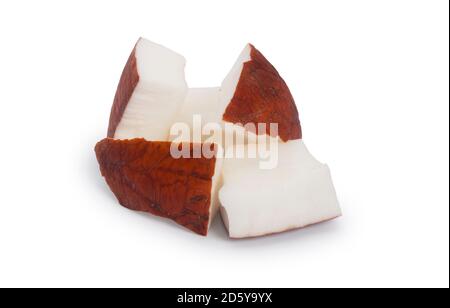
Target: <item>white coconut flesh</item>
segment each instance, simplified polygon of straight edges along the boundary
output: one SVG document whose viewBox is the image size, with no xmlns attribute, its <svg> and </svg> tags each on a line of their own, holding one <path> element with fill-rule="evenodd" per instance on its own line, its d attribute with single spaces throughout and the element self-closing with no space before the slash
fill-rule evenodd
<svg viewBox="0 0 450 308">
<path fill-rule="evenodd" d="M 260 170 L 260 158 L 251 159 L 225 159 L 223 169 L 223 186 L 219 193 L 222 217 L 231 238 L 240 238 L 261 236 L 303 227 L 332 219 L 342 215 L 338 202 L 328 166 L 317 161 L 309 152 L 301 140 L 278 144 L 278 167 L 271 170 Z"/>
</svg>

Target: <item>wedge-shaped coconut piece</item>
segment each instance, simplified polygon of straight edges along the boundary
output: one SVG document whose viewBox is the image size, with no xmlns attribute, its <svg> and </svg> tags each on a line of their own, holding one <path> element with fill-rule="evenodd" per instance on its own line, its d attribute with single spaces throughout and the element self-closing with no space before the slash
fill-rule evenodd
<svg viewBox="0 0 450 308">
<path fill-rule="evenodd" d="M 284 142 L 291 140 L 301 139 L 302 135 L 298 111 L 293 98 L 289 89 L 285 82 L 277 71 L 263 55 L 253 45 L 249 44 L 244 49 L 230 72 L 222 83 L 220 94 L 220 101 L 223 111 L 222 117 L 223 121 L 240 125 L 253 124 L 255 128 L 253 132 L 259 135 L 270 134 L 270 124 L 274 123 L 278 124 L 278 131 L 277 136 Z M 265 130 L 262 131 L 257 124 L 266 123 Z"/>
<path fill-rule="evenodd" d="M 270 170 L 262 170 L 260 164 L 262 159 L 257 158 L 233 159 L 224 160 L 223 175 L 224 187 L 218 192 L 221 205 L 221 215 L 231 238 L 240 238 L 261 236 L 303 227 L 332 219 L 341 215 L 340 209 L 328 167 L 318 161 L 309 153 L 302 140 L 278 143 L 278 166 Z"/>
<path fill-rule="evenodd" d="M 178 111 L 184 100 L 187 90 L 184 71 L 185 65 L 185 59 L 176 53 L 164 47 L 141 38 L 139 39 L 128 60 L 121 76 L 112 107 L 107 135 L 109 138 L 122 139 L 142 138 L 155 141 L 166 141 L 168 137 L 170 128 Z"/>
<path fill-rule="evenodd" d="M 207 235 L 208 229 L 218 207 L 217 189 L 220 178 L 221 161 L 215 158 L 174 158 L 171 154 L 171 142 L 150 142 L 143 139 L 121 140 L 115 140 L 108 138 L 101 141 L 96 145 L 95 149 L 101 172 L 112 191 L 123 206 L 133 210 L 146 212 L 171 219 L 177 223 L 201 235 Z M 188 148 L 192 157 L 194 151 L 201 144 L 188 144 Z"/>
<path fill-rule="evenodd" d="M 256 141 L 254 134 L 263 135 L 270 135 L 271 124 L 278 124 L 278 129 L 272 137 L 284 141 L 301 139 L 301 129 L 298 112 L 293 98 L 286 84 L 277 71 L 253 45 L 248 44 L 244 49 L 233 67 L 223 82 L 221 88 L 207 88 L 189 89 L 187 96 L 175 122 L 189 124 L 191 133 L 180 134 L 176 129 L 178 140 L 194 140 L 193 131 L 198 131 L 200 127 L 194 127 L 193 118 L 201 119 L 202 128 L 206 128 L 207 132 L 202 139 L 219 143 L 226 148 L 230 145 L 251 143 Z M 217 134 L 211 139 L 209 133 L 214 124 L 221 128 L 221 134 Z M 266 140 L 259 137 L 258 141 Z M 264 127 L 258 126 L 262 124 L 266 125 Z M 170 140 L 174 140 L 173 135 Z"/>
</svg>

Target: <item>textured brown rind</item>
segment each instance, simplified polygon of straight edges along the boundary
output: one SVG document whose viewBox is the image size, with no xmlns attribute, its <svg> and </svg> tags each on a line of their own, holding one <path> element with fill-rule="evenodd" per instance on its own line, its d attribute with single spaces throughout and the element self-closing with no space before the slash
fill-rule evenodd
<svg viewBox="0 0 450 308">
<path fill-rule="evenodd" d="M 95 149 L 101 172 L 112 191 L 123 206 L 133 210 L 147 212 L 159 216 L 169 218 L 197 233 L 203 235 L 207 235 L 210 212 L 212 181 L 215 169 L 216 158 L 186 158 L 174 159 L 170 153 L 171 142 L 150 142 L 143 139 L 121 140 L 115 140 L 108 138 L 101 141 L 96 145 Z M 192 153 L 194 147 L 201 144 L 190 144 Z"/>
<path fill-rule="evenodd" d="M 288 87 L 285 82 L 274 67 L 270 63 L 254 46 L 251 45 L 251 61 L 244 63 L 242 72 L 233 98 L 227 107 L 223 116 L 224 121 L 246 125 L 250 123 L 257 127 L 258 123 L 266 123 L 266 131 L 256 131 L 257 134 L 270 134 L 270 123 L 278 123 L 278 135 L 284 141 L 294 140 L 302 138 L 302 132 L 298 112 L 293 98 Z"/>
<path fill-rule="evenodd" d="M 122 73 L 116 92 L 113 104 L 111 111 L 108 130 L 107 137 L 114 138 L 115 132 L 117 128 L 135 88 L 139 81 L 139 75 L 137 70 L 136 47 L 135 47 L 130 55 Z"/>
</svg>

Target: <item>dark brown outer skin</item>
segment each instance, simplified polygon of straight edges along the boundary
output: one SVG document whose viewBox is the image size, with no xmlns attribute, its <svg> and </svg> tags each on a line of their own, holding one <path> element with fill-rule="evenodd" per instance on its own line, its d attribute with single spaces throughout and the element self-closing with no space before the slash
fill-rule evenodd
<svg viewBox="0 0 450 308">
<path fill-rule="evenodd" d="M 171 142 L 150 142 L 143 139 L 121 140 L 115 140 L 108 138 L 101 141 L 96 145 L 95 149 L 101 172 L 112 191 L 123 206 L 133 210 L 147 212 L 159 216 L 169 218 L 191 230 L 201 235 L 207 235 L 209 221 L 211 198 L 212 179 L 215 169 L 215 158 L 209 159 L 204 158 L 194 159 L 173 159 L 170 154 Z M 201 146 L 191 144 L 191 152 L 194 146 Z"/>
<path fill-rule="evenodd" d="M 257 128 L 258 123 L 266 123 L 266 131 L 256 131 L 257 134 L 270 134 L 270 123 L 278 123 L 278 136 L 285 142 L 291 140 L 302 139 L 302 132 L 297 107 L 288 87 L 285 82 L 274 67 L 270 63 L 252 44 L 251 47 L 251 61 L 244 63 L 242 72 L 233 98 L 227 107 L 223 116 L 223 120 L 232 123 L 245 125 L 250 123 L 255 124 Z"/>
<path fill-rule="evenodd" d="M 117 128 L 135 88 L 139 81 L 139 77 L 137 69 L 137 62 L 135 52 L 137 47 L 135 47 L 132 52 L 125 66 L 120 79 L 116 92 L 113 104 L 111 111 L 108 130 L 107 137 L 114 138 L 115 132 Z"/>
</svg>

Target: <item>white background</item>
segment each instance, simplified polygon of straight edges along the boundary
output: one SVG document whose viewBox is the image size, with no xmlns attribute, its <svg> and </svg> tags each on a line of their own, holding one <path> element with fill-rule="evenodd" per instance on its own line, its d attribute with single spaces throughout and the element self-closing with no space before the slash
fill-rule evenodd
<svg viewBox="0 0 450 308">
<path fill-rule="evenodd" d="M 97 287 L 103 286 L 206 287 L 449 287 L 449 13 L 448 1 L 262 1 L 210 1 L 0 1 L 0 162 L 0 287 L 26 286 Z M 99 173 L 93 150 L 95 143 L 105 136 L 111 103 L 120 74 L 130 51 L 140 35 L 178 51 L 188 59 L 187 76 L 190 86 L 218 86 L 246 43 L 251 41 L 275 65 L 290 87 L 298 104 L 306 142 L 313 155 L 330 165 L 344 215 L 338 220 L 294 232 L 252 240 L 228 240 L 220 219 L 216 220 L 208 238 L 200 237 L 166 220 L 132 212 L 120 207 Z"/>
</svg>

